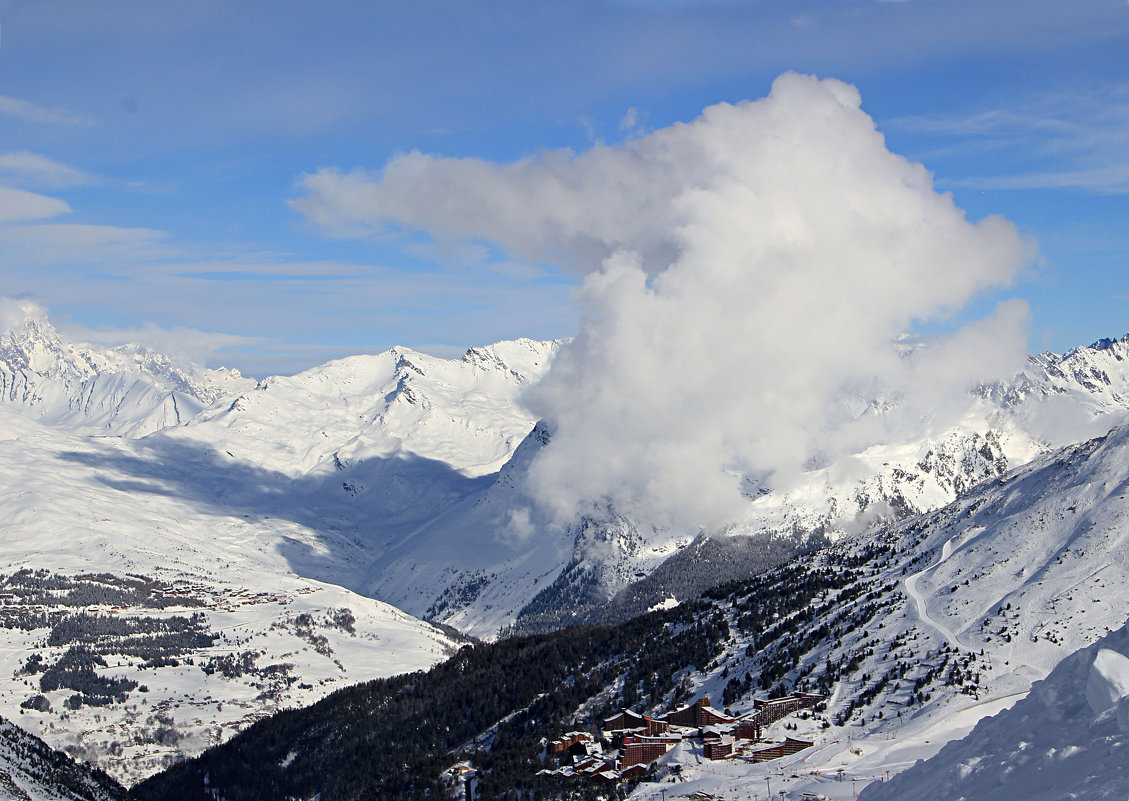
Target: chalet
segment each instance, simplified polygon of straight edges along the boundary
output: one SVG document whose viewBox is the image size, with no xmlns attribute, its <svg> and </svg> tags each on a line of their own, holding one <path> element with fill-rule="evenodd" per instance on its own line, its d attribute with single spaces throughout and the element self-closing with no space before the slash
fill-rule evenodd
<svg viewBox="0 0 1129 801">
<path fill-rule="evenodd" d="M 669 725 L 664 719 L 658 719 L 645 715 L 640 715 L 630 710 L 624 710 L 617 715 L 603 720 L 603 731 L 612 733 L 621 732 L 629 732 L 638 733 L 648 736 L 654 736 L 666 733 L 669 729 Z"/>
<path fill-rule="evenodd" d="M 714 740 L 729 736 L 733 736 L 733 725 L 717 725 L 715 726 L 706 726 L 701 728 L 698 733 L 702 740 Z"/>
<path fill-rule="evenodd" d="M 590 781 L 595 784 L 605 785 L 617 783 L 620 779 L 620 773 L 613 768 L 607 767 L 600 771 L 592 773 L 589 777 Z"/>
<path fill-rule="evenodd" d="M 605 763 L 601 760 L 594 757 L 587 757 L 580 760 L 573 765 L 573 772 L 580 773 L 590 772 L 597 769 L 602 769 Z"/>
<path fill-rule="evenodd" d="M 647 767 L 642 764 L 636 764 L 623 769 L 619 771 L 619 776 L 621 780 L 636 780 L 644 778 L 647 773 Z"/>
<path fill-rule="evenodd" d="M 660 719 L 671 725 L 698 728 L 719 724 L 732 723 L 734 718 L 716 710 L 710 704 L 708 696 L 703 696 L 691 705 L 681 707 Z"/>
</svg>

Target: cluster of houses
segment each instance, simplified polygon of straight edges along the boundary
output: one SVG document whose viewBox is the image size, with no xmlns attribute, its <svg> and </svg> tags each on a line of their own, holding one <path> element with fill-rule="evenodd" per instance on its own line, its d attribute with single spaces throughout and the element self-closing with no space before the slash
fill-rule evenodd
<svg viewBox="0 0 1129 801">
<path fill-rule="evenodd" d="M 764 727 L 796 711 L 813 706 L 824 698 L 820 695 L 799 693 L 784 698 L 754 701 L 754 709 L 745 715 L 734 717 L 712 707 L 706 695 L 661 717 L 653 717 L 626 710 L 604 721 L 600 736 L 586 731 L 573 731 L 548 744 L 548 753 L 561 761 L 561 767 L 539 771 L 538 775 L 586 778 L 596 783 L 610 783 L 643 777 L 651 764 L 685 739 L 701 739 L 704 757 L 711 760 L 740 758 L 757 763 L 792 754 L 811 746 L 811 742 L 790 738 L 770 746 L 759 740 Z"/>
</svg>

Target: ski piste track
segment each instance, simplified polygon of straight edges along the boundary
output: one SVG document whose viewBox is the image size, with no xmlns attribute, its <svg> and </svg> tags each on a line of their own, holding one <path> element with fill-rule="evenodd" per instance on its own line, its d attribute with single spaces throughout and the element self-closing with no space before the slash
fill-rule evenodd
<svg viewBox="0 0 1129 801">
<path fill-rule="evenodd" d="M 960 534 L 951 537 L 943 543 L 939 559 L 922 570 L 905 578 L 903 582 L 907 594 L 913 599 L 919 619 L 933 628 L 955 647 L 965 651 L 970 650 L 967 646 L 960 642 L 956 633 L 935 618 L 930 615 L 925 599 L 917 588 L 918 580 L 927 573 L 934 570 L 949 558 L 953 550 L 952 543 Z"/>
</svg>

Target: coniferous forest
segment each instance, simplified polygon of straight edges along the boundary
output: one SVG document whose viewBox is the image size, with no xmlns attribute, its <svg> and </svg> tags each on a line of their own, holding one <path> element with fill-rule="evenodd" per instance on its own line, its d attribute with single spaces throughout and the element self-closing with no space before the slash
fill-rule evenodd
<svg viewBox="0 0 1129 801">
<path fill-rule="evenodd" d="M 878 543 L 860 552 L 830 548 L 746 581 L 727 584 L 681 606 L 640 616 L 623 624 L 573 628 L 463 647 L 455 656 L 427 672 L 392 677 L 343 689 L 309 708 L 287 711 L 259 722 L 230 741 L 135 786 L 132 796 L 145 801 L 210 801 L 215 793 L 230 801 L 320 797 L 324 801 L 440 798 L 452 790 L 443 772 L 459 761 L 468 760 L 478 772 L 477 797 L 524 799 L 613 795 L 618 790 L 537 777 L 545 742 L 569 729 L 591 728 L 622 707 L 648 712 L 691 699 L 694 675 L 712 670 L 737 638 L 749 643 L 742 659 L 732 667 L 724 703 L 755 690 L 760 695 L 783 695 L 795 689 L 820 690 L 858 668 L 861 653 L 810 665 L 800 658 L 816 643 L 862 625 L 875 610 L 877 594 L 869 581 L 891 557 Z M 816 621 L 820 600 L 849 611 L 827 626 Z"/>
</svg>

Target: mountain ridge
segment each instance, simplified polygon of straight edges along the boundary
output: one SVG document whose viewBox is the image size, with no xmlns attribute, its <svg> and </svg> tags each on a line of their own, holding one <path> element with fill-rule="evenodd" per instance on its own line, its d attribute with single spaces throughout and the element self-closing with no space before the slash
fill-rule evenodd
<svg viewBox="0 0 1129 801">
<path fill-rule="evenodd" d="M 747 564 L 759 570 L 790 551 L 944 505 L 976 484 L 1080 436 L 1099 434 L 1129 412 L 1129 337 L 1032 357 L 1018 376 L 972 389 L 963 420 L 918 439 L 891 441 L 807 474 L 799 485 L 779 491 L 757 484 L 743 518 L 714 530 L 673 530 L 617 514 L 612 503 L 598 504 L 584 517 L 564 524 L 547 519 L 527 489 L 525 473 L 551 436 L 522 405 L 522 394 L 547 370 L 560 344 L 518 340 L 468 350 L 460 359 L 440 359 L 400 346 L 376 355 L 346 357 L 292 376 L 220 383 L 195 414 L 173 389 L 123 431 L 169 441 L 168 451 L 208 452 L 303 488 L 303 503 L 361 544 L 365 554 L 317 575 L 479 637 L 496 637 L 501 632 L 601 619 L 614 598 L 637 597 L 632 609 L 667 602 L 667 591 L 636 584 L 696 539 L 735 538 L 722 547 L 736 557 L 724 579 L 741 575 L 735 566 L 770 551 L 780 556 Z M 99 374 L 104 385 L 122 380 L 119 374 Z M 691 595 L 708 586 L 701 582 L 682 590 Z M 81 401 L 67 401 L 68 414 L 83 407 Z M 94 406 L 122 408 L 107 399 Z"/>
</svg>

